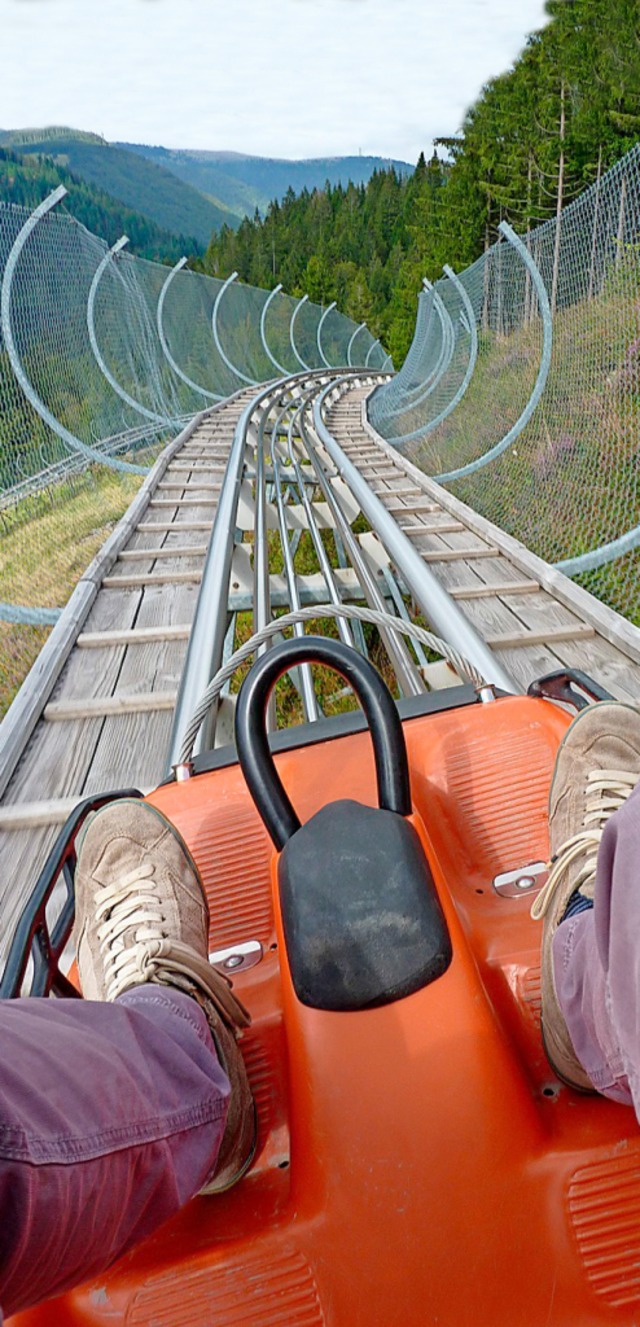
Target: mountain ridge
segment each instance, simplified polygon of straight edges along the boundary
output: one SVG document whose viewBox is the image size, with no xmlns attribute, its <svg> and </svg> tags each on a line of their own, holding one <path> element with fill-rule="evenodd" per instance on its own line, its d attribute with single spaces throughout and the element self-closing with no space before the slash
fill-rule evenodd
<svg viewBox="0 0 640 1327">
<path fill-rule="evenodd" d="M 264 215 L 272 201 L 282 201 L 290 188 L 297 193 L 322 189 L 327 182 L 331 185 L 366 184 L 376 170 L 386 170 L 392 167 L 403 177 L 412 175 L 414 167 L 408 163 L 391 158 L 367 155 L 331 156 L 290 159 L 282 157 L 264 157 L 225 150 L 195 149 L 177 149 L 141 144 L 121 143 L 115 145 L 157 163 L 234 213 L 238 222 L 258 209 Z"/>
</svg>

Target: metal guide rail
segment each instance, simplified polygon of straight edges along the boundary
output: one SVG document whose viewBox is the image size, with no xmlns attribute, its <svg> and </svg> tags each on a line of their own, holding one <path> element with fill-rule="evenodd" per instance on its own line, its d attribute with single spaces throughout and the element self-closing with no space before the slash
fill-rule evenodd
<svg viewBox="0 0 640 1327">
<path fill-rule="evenodd" d="M 93 570 L 89 600 L 68 607 L 45 648 L 50 657 L 33 670 L 0 732 L 0 853 L 4 934 L 10 939 L 22 904 L 62 823 L 79 800 L 125 786 L 153 788 L 178 761 L 189 721 L 209 681 L 242 642 L 257 631 L 270 632 L 259 652 L 279 640 L 278 615 L 308 608 L 312 622 L 295 622 L 293 633 L 328 632 L 374 658 L 407 702 L 465 680 L 460 655 L 488 686 L 480 694 L 525 690 L 533 679 L 562 666 L 583 667 L 618 696 L 636 696 L 640 633 L 452 498 L 370 430 L 363 412 L 364 399 L 380 381 L 381 374 L 304 372 L 261 388 L 248 388 L 200 417 L 167 450 Z M 283 680 L 288 717 L 312 725 L 345 709 L 343 694 L 328 694 L 319 676 L 305 663 Z M 232 741 L 235 695 L 227 679 L 198 736 L 197 751 L 223 746 Z M 444 660 L 397 630 L 393 623 L 425 625 L 445 640 Z M 376 628 L 341 615 L 353 605 L 384 616 Z"/>
</svg>

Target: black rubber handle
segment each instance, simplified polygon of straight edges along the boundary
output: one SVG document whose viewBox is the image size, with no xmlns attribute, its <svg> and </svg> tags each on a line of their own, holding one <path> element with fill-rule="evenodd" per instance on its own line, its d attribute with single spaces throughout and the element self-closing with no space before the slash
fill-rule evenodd
<svg viewBox="0 0 640 1327">
<path fill-rule="evenodd" d="M 532 682 L 528 688 L 527 694 L 537 698 L 545 698 L 574 706 L 577 711 L 587 707 L 588 702 L 582 692 L 594 702 L 612 700 L 613 696 L 585 673 L 581 670 L 569 668 L 554 671 Z"/>
<path fill-rule="evenodd" d="M 406 816 L 412 811 L 408 762 L 401 721 L 393 699 L 384 681 L 373 665 L 354 649 L 334 640 L 322 637 L 304 637 L 285 642 L 264 654 L 252 667 L 240 690 L 235 717 L 235 736 L 239 762 L 252 797 L 276 847 L 280 850 L 300 827 L 300 822 L 277 773 L 268 743 L 265 720 L 269 696 L 279 677 L 292 668 L 306 662 L 321 664 L 338 672 L 352 688 L 363 709 L 371 734 L 374 751 L 380 808 Z"/>
</svg>

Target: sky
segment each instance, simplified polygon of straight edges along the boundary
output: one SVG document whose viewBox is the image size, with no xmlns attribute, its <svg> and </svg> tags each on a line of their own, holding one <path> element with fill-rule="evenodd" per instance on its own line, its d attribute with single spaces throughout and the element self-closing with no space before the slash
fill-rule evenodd
<svg viewBox="0 0 640 1327">
<path fill-rule="evenodd" d="M 543 0 L 0 0 L 0 129 L 59 124 L 101 133 L 106 139 L 292 158 L 363 153 L 415 162 L 421 150 L 429 151 L 434 137 L 455 133 L 484 82 L 507 69 L 523 46 L 527 34 L 544 24 Z"/>
</svg>

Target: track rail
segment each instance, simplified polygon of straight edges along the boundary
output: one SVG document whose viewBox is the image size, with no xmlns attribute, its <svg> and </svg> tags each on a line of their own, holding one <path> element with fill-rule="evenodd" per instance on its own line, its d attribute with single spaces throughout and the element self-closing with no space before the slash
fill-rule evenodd
<svg viewBox="0 0 640 1327">
<path fill-rule="evenodd" d="M 21 905 L 61 823 L 80 798 L 124 786 L 154 787 L 178 759 L 186 725 L 209 679 L 229 657 L 241 633 L 266 627 L 281 609 L 354 602 L 405 620 L 424 621 L 470 660 L 487 680 L 508 690 L 524 690 L 533 679 L 562 666 L 582 667 L 619 698 L 636 700 L 640 690 L 640 632 L 451 496 L 378 436 L 367 422 L 364 402 L 381 377 L 346 371 L 304 371 L 257 390 L 250 386 L 201 416 L 167 449 L 119 527 L 80 584 L 0 731 L 0 856 L 4 936 L 10 939 Z M 409 697 L 459 681 L 452 669 L 396 634 L 391 624 L 380 631 L 383 656 L 397 680 L 398 695 Z M 201 747 L 224 745 L 231 737 L 235 701 L 226 687 L 201 738 Z M 311 669 L 305 664 L 289 679 L 298 693 L 300 718 L 312 725 L 323 713 Z M 365 652 L 372 645 L 360 622 L 338 618 L 335 628 L 344 641 Z"/>
</svg>

